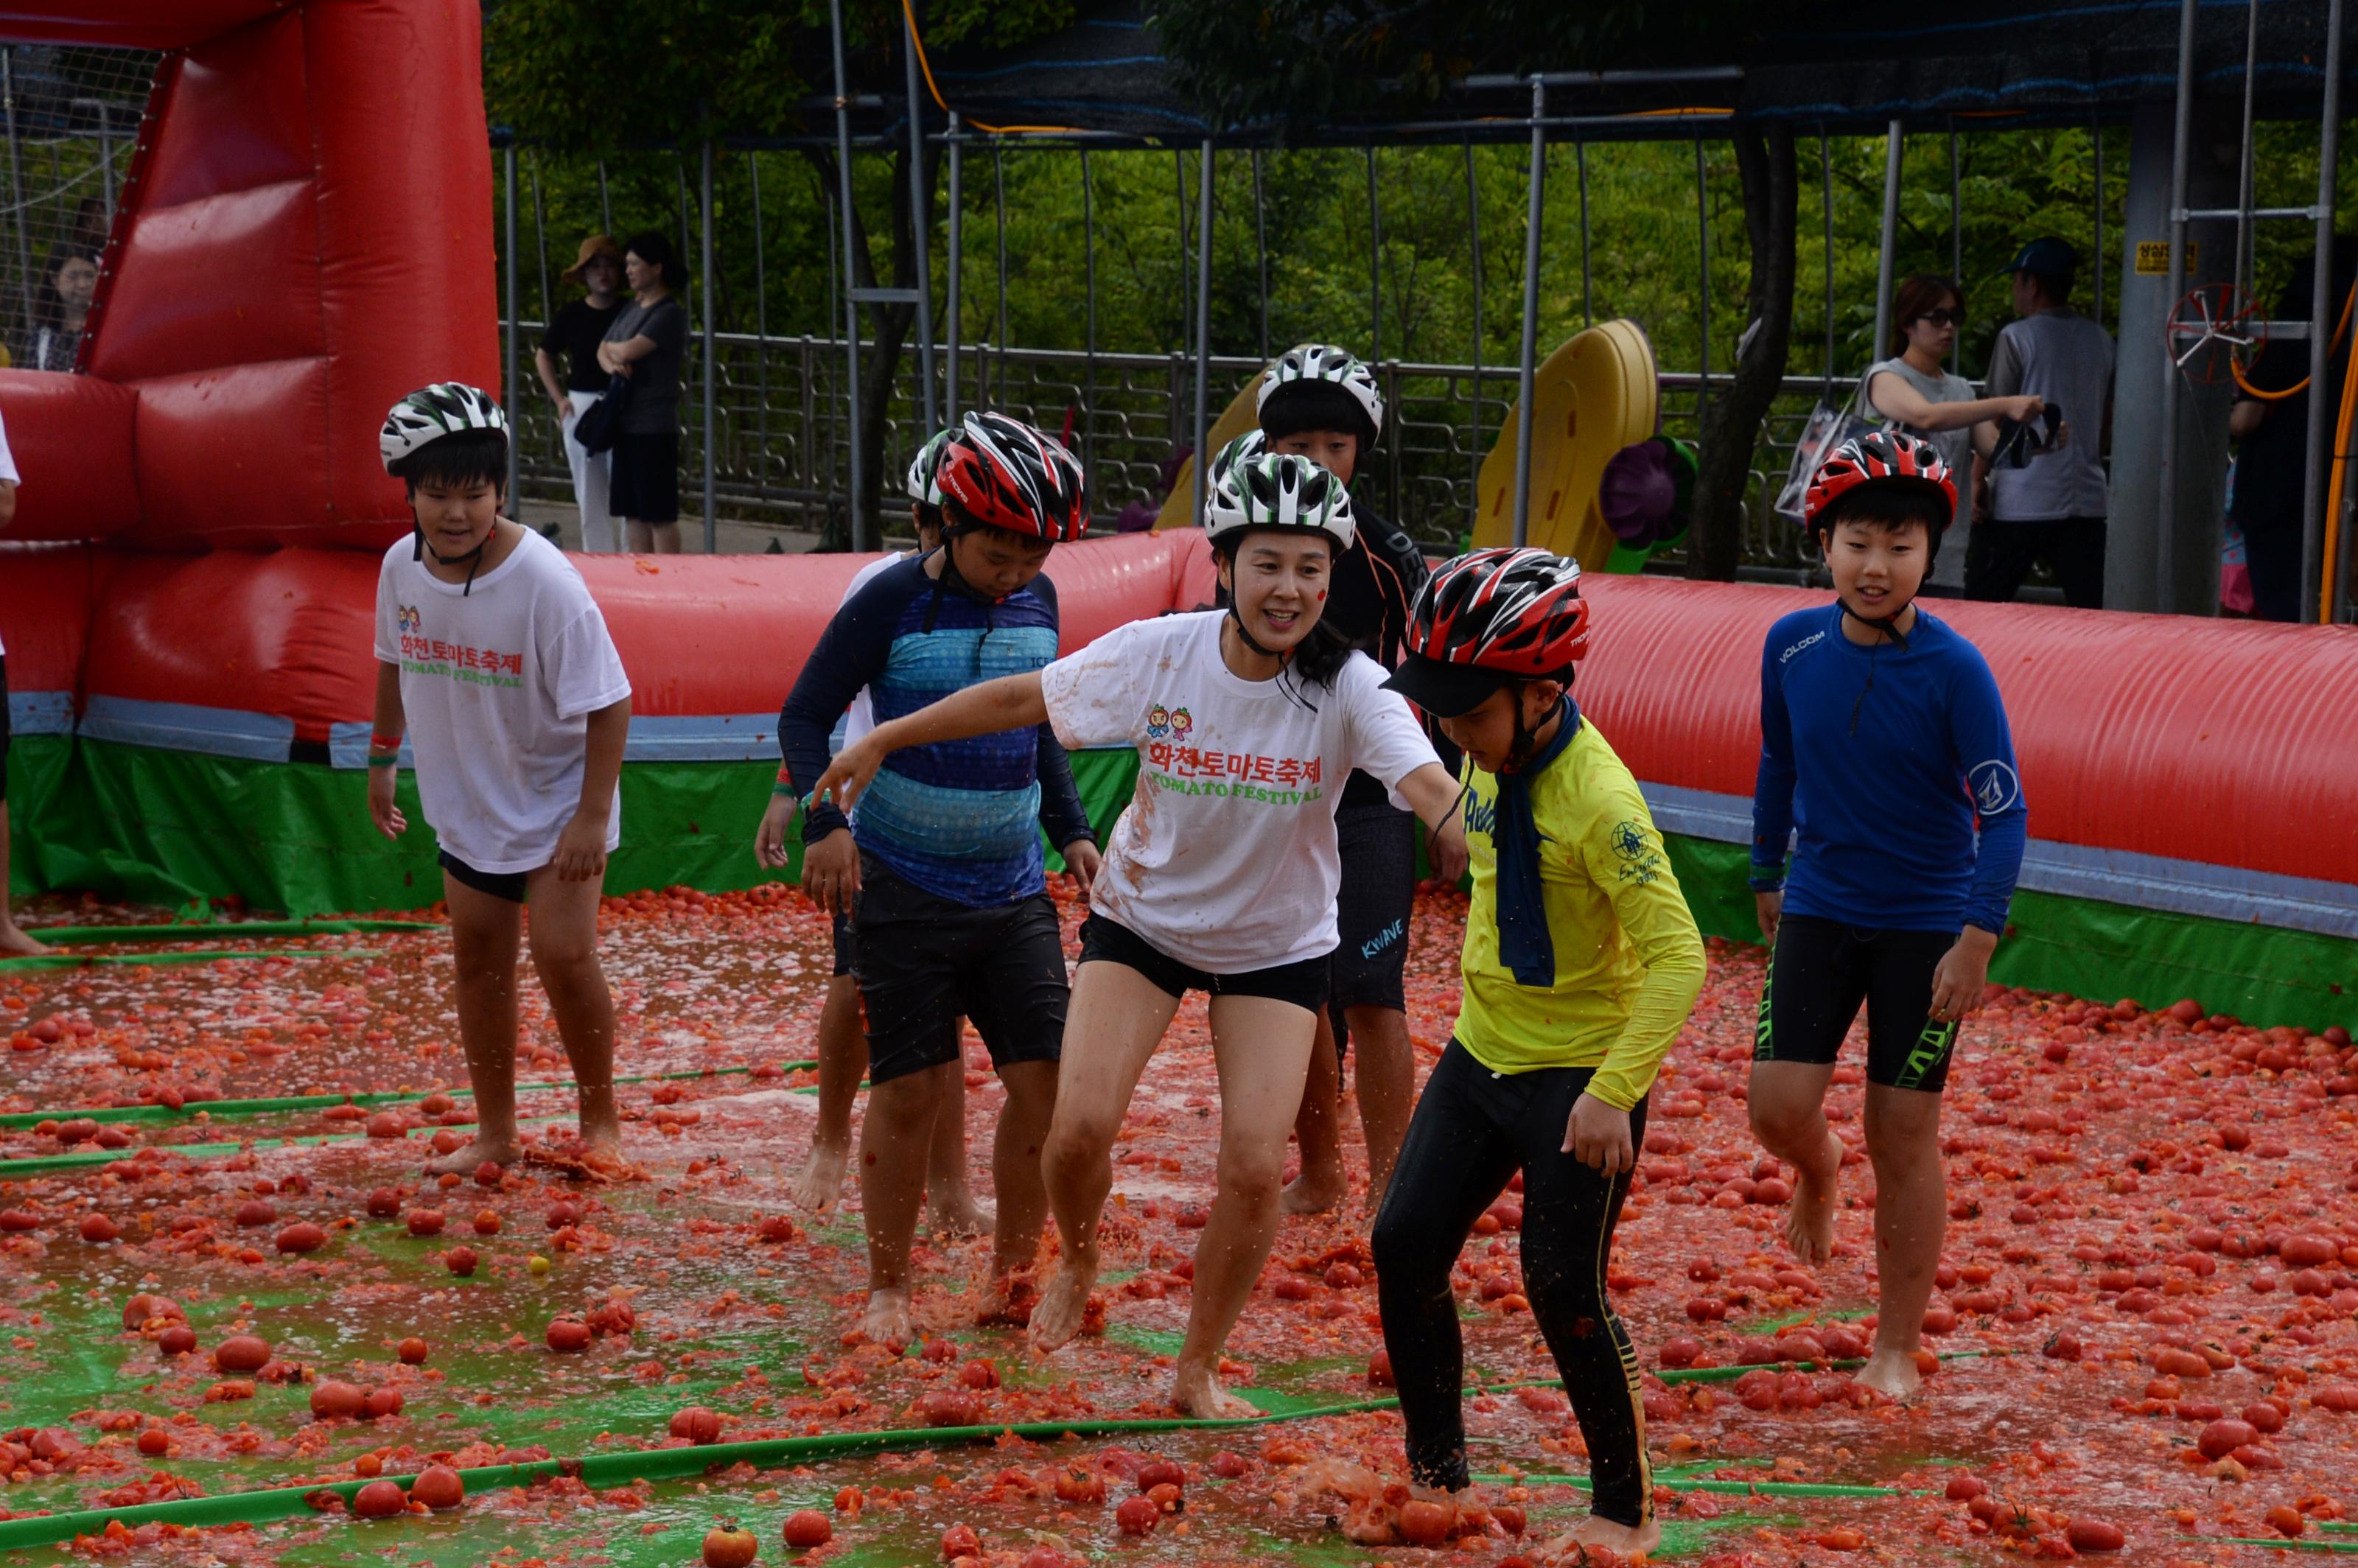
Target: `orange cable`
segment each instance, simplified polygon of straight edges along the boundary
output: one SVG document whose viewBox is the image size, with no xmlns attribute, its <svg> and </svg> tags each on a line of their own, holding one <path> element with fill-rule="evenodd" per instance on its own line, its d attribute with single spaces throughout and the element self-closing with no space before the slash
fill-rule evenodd
<svg viewBox="0 0 2358 1568">
<path fill-rule="evenodd" d="M 912 0 L 902 0 L 902 6 L 922 74 L 929 92 L 939 108 L 946 114 L 954 113 L 944 98 L 931 72 L 929 61 L 914 18 Z M 994 125 L 969 119 L 967 123 L 978 129 L 993 135 L 1011 134 L 1086 134 L 1078 128 L 1067 126 L 1040 125 Z"/>
<path fill-rule="evenodd" d="M 2351 449 L 2351 436 L 2353 416 L 2358 414 L 2358 352 L 2349 357 L 2341 403 L 2320 558 L 2320 592 L 2319 623 L 2330 623 L 2337 576 L 2340 532 L 2345 479 Z"/>
<path fill-rule="evenodd" d="M 2298 395 L 2308 387 L 2310 379 L 2306 375 L 2298 384 L 2280 391 L 2267 391 L 2255 387 L 2246 378 L 2242 366 L 2230 353 L 2229 363 L 2235 384 L 2250 398 L 2268 402 L 2279 401 Z M 2329 345 L 2329 357 L 2340 344 L 2352 319 L 2353 302 L 2358 304 L 2358 287 L 2353 287 L 2352 294 L 2346 297 L 2340 319 Z"/>
</svg>

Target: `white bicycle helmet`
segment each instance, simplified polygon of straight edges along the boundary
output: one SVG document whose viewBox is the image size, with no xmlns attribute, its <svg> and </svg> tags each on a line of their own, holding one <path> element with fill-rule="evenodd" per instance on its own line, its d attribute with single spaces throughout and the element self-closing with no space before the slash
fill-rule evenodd
<svg viewBox="0 0 2358 1568">
<path fill-rule="evenodd" d="M 499 403 L 483 390 L 460 383 L 449 382 L 429 384 L 406 396 L 391 409 L 380 433 L 381 459 L 389 474 L 396 463 L 445 437 L 483 430 L 495 431 L 506 438 L 510 431 L 509 421 Z"/>
<path fill-rule="evenodd" d="M 1343 349 L 1330 344 L 1306 343 L 1292 348 L 1263 375 L 1258 395 L 1256 413 L 1265 415 L 1271 396 L 1283 387 L 1324 384 L 1346 392 L 1364 414 L 1373 435 L 1380 435 L 1384 415 L 1383 402 L 1373 375 L 1363 362 Z"/>
<path fill-rule="evenodd" d="M 1257 428 L 1233 439 L 1215 454 L 1206 473 L 1206 508 L 1216 503 L 1221 487 L 1230 482 L 1236 466 L 1268 454 L 1267 438 Z"/>
<path fill-rule="evenodd" d="M 1249 530 L 1307 530 L 1328 536 L 1337 556 L 1350 547 L 1356 531 L 1347 489 L 1327 470 L 1307 458 L 1291 453 L 1233 457 L 1238 446 L 1260 438 L 1251 435 L 1230 444 L 1215 462 L 1205 524 L 1207 540 L 1217 547 Z"/>
<path fill-rule="evenodd" d="M 939 486 L 939 474 L 942 454 L 948 444 L 958 433 L 955 427 L 945 427 L 935 434 L 919 450 L 907 470 L 905 481 L 906 493 L 914 502 L 938 508 L 943 504 L 943 495 Z"/>
</svg>

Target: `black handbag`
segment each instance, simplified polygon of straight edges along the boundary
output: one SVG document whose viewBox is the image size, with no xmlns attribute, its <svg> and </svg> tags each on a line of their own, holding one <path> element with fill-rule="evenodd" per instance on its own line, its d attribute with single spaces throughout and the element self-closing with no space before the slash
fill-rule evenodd
<svg viewBox="0 0 2358 1568">
<path fill-rule="evenodd" d="M 572 435 L 584 450 L 592 454 L 607 453 L 615 446 L 622 432 L 622 423 L 626 413 L 633 384 L 629 376 L 616 372 L 602 396 L 576 420 Z"/>
</svg>

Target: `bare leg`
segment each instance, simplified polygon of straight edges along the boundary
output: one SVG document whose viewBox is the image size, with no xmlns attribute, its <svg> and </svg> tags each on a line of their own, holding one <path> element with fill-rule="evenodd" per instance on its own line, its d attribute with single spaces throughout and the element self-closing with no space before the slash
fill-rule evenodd
<svg viewBox="0 0 2358 1568">
<path fill-rule="evenodd" d="M 1188 1328 L 1174 1373 L 1173 1404 L 1182 1414 L 1207 1418 L 1253 1415 L 1257 1409 L 1223 1390 L 1216 1379 L 1222 1348 L 1268 1258 L 1281 1217 L 1279 1199 L 1288 1120 L 1283 1108 L 1298 1104 L 1307 1059 L 1314 1048 L 1314 1016 L 1296 1005 L 1266 998 L 1221 995 L 1211 1003 L 1212 1036 L 1220 1077 L 1222 1130 L 1216 1199 L 1196 1251 Z"/>
<path fill-rule="evenodd" d="M 1355 1057 L 1354 1080 L 1366 1141 L 1369 1173 L 1368 1208 L 1370 1215 L 1379 1210 L 1404 1139 L 1415 1099 L 1414 1056 L 1405 1014 L 1389 1008 L 1364 1005 L 1348 1008 L 1346 1014 Z"/>
<path fill-rule="evenodd" d="M 654 554 L 654 546 L 652 524 L 634 519 L 623 519 L 625 547 L 630 554 Z"/>
<path fill-rule="evenodd" d="M 1059 1064 L 1049 1062 L 1011 1063 L 999 1073 L 1009 1098 L 999 1119 L 994 1139 L 993 1167 L 998 1212 L 993 1266 L 994 1279 L 1003 1279 L 1035 1263 L 1047 1216 L 1048 1200 L 1043 1172 L 1043 1156 L 1058 1098 Z"/>
<path fill-rule="evenodd" d="M 867 1065 L 867 1054 L 856 978 L 846 974 L 830 979 L 817 1031 L 818 1108 L 809 1157 L 789 1189 L 792 1201 L 826 1217 L 837 1205 L 850 1146 L 852 1108 Z"/>
<path fill-rule="evenodd" d="M 445 871 L 445 899 L 450 914 L 455 967 L 455 1001 L 477 1119 L 475 1137 L 470 1143 L 425 1167 L 429 1174 L 471 1172 L 482 1162 L 509 1163 L 518 1153 L 514 1110 L 514 1062 L 517 1030 L 516 968 L 522 931 L 522 906 L 462 884 Z"/>
<path fill-rule="evenodd" d="M 653 552 L 659 554 L 680 554 L 681 541 L 679 524 L 676 522 L 646 524 L 651 529 Z"/>
<path fill-rule="evenodd" d="M 912 1337 L 910 1255 L 926 1173 L 922 1157 L 944 1090 L 945 1075 L 962 1073 L 961 1063 L 948 1062 L 872 1084 L 861 1131 L 860 1181 L 870 1260 L 869 1302 L 860 1326 L 876 1343 L 905 1345 Z"/>
<path fill-rule="evenodd" d="M 1315 1041 L 1308 1064 L 1293 1130 L 1301 1151 L 1301 1168 L 1294 1181 L 1283 1187 L 1282 1202 L 1283 1213 L 1303 1215 L 1325 1213 L 1337 1206 L 1348 1189 L 1342 1149 L 1340 1108 L 1341 1076 L 1337 1048 L 1327 1011 L 1322 1008 L 1315 1016 Z"/>
<path fill-rule="evenodd" d="M 0 956 L 35 956 L 49 953 L 51 949 L 24 931 L 14 922 L 9 895 L 10 853 L 9 821 L 5 799 L 0 797 Z M 5 692 L 0 692 L 0 703 L 6 701 Z"/>
<path fill-rule="evenodd" d="M 1823 1101 L 1833 1073 L 1833 1065 L 1790 1062 L 1758 1062 L 1752 1065 L 1748 1088 L 1748 1105 L 1752 1129 L 1768 1152 L 1796 1168 L 1797 1178 L 1786 1226 L 1786 1239 L 1798 1259 L 1805 1264 L 1823 1263 L 1832 1257 L 1835 1199 L 1843 1146 L 1823 1117 Z"/>
<path fill-rule="evenodd" d="M 1109 1153 L 1141 1076 L 1179 1003 L 1137 970 L 1119 963 L 1100 960 L 1080 965 L 1071 991 L 1055 1111 L 1042 1163 L 1047 1197 L 1059 1233 L 1060 1263 L 1030 1318 L 1030 1340 L 1035 1351 L 1051 1353 L 1079 1333 L 1100 1265 L 1098 1228 L 1113 1177 Z M 1002 1213 L 1000 1245 L 1005 1246 L 1013 1226 Z"/>
<path fill-rule="evenodd" d="M 1938 1142 L 1940 1094 L 1870 1084 L 1866 1094 L 1865 1121 L 1867 1149 L 1877 1179 L 1876 1230 L 1879 1313 L 1875 1346 L 1857 1380 L 1895 1399 L 1907 1398 L 1921 1381 L 1914 1357 L 1921 1345 L 1921 1323 L 1932 1289 L 1945 1232 L 1946 1208 L 1943 1168 Z"/>
<path fill-rule="evenodd" d="M 586 1162 L 593 1173 L 632 1175 L 623 1158 L 614 1082 L 615 1022 L 611 998 L 599 957 L 597 925 L 603 879 L 574 882 L 562 881 L 552 865 L 531 874 L 528 881 L 531 953 L 577 1085 L 579 1130 Z"/>
<path fill-rule="evenodd" d="M 990 1234 L 994 1216 L 974 1199 L 968 1177 L 966 1121 L 967 1088 L 963 1059 L 947 1080 L 940 1098 L 928 1151 L 925 1224 L 929 1232 L 963 1238 Z M 1047 1115 L 1053 1107 L 1053 1090 L 1042 1108 L 1042 1123 L 1032 1141 L 1035 1182 L 1039 1146 L 1045 1141 Z"/>
</svg>

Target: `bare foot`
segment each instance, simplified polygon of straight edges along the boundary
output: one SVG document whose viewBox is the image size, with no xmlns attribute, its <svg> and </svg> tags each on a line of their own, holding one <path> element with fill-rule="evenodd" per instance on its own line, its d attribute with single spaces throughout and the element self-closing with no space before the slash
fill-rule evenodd
<svg viewBox="0 0 2358 1568">
<path fill-rule="evenodd" d="M 1819 1166 L 1797 1166 L 1795 1188 L 1785 1227 L 1786 1240 L 1797 1258 L 1805 1264 L 1824 1263 L 1833 1256 L 1834 1209 L 1843 1146 L 1829 1126 Z"/>
<path fill-rule="evenodd" d="M 1256 1418 L 1262 1413 L 1257 1407 L 1222 1389 L 1208 1368 L 1182 1362 L 1175 1370 L 1172 1387 L 1171 1404 L 1182 1415 L 1199 1419 L 1240 1420 Z"/>
<path fill-rule="evenodd" d="M 622 1152 L 618 1139 L 560 1136 L 543 1140 L 530 1148 L 524 1156 L 531 1163 L 554 1167 L 579 1180 L 608 1183 L 648 1180 L 645 1171 L 627 1159 Z"/>
<path fill-rule="evenodd" d="M 814 1140 L 806 1163 L 790 1184 L 789 1196 L 795 1204 L 825 1218 L 832 1215 L 838 1200 L 844 1173 L 848 1162 L 849 1137 L 842 1143 Z"/>
<path fill-rule="evenodd" d="M 1389 1547 L 1399 1543 L 1394 1513 L 1377 1498 L 1355 1502 L 1342 1519 L 1339 1528 L 1346 1540 L 1363 1547 Z"/>
<path fill-rule="evenodd" d="M 1920 1390 L 1923 1379 L 1916 1362 L 1914 1351 L 1888 1348 L 1877 1346 L 1854 1377 L 1857 1383 L 1895 1400 L 1905 1401 Z"/>
<path fill-rule="evenodd" d="M 1334 1209 L 1341 1201 L 1347 1190 L 1345 1173 L 1339 1165 L 1331 1169 L 1314 1171 L 1305 1167 L 1296 1178 L 1282 1188 L 1281 1195 L 1281 1210 L 1283 1214 L 1301 1216 L 1323 1214 Z"/>
<path fill-rule="evenodd" d="M 871 1290 L 859 1328 L 871 1343 L 891 1346 L 904 1346 L 915 1340 L 908 1292 L 904 1287 L 886 1290 Z"/>
<path fill-rule="evenodd" d="M 1539 1558 L 1541 1562 L 1575 1563 L 1584 1561 L 1578 1550 L 1585 1547 L 1606 1547 L 1624 1558 L 1650 1553 L 1660 1544 L 1661 1533 L 1659 1523 L 1650 1519 L 1641 1525 L 1628 1526 L 1591 1514 L 1572 1530 L 1541 1547 Z"/>
<path fill-rule="evenodd" d="M 1090 1292 L 1095 1284 L 1096 1270 L 1067 1259 L 1060 1264 L 1038 1303 L 1032 1309 L 1028 1331 L 1033 1351 L 1045 1355 L 1062 1347 L 1080 1332 L 1087 1313 Z"/>
<path fill-rule="evenodd" d="M 11 921 L 0 920 L 0 955 L 14 957 L 33 957 L 48 955 L 53 952 L 53 948 L 40 942 Z"/>
<path fill-rule="evenodd" d="M 1028 1326 L 1041 1295 L 1033 1273 L 1028 1268 L 998 1272 L 982 1284 L 975 1320 L 978 1326 Z"/>
<path fill-rule="evenodd" d="M 503 1166 L 517 1162 L 520 1151 L 513 1137 L 503 1139 L 479 1133 L 475 1139 L 449 1153 L 429 1161 L 424 1167 L 424 1173 L 433 1177 L 447 1173 L 471 1174 L 485 1162 Z"/>
<path fill-rule="evenodd" d="M 938 1197 L 929 1195 L 922 1221 L 922 1228 L 928 1234 L 963 1239 L 990 1235 L 995 1223 L 995 1212 L 976 1203 L 971 1193 L 961 1188 L 954 1194 L 946 1194 Z"/>
</svg>

